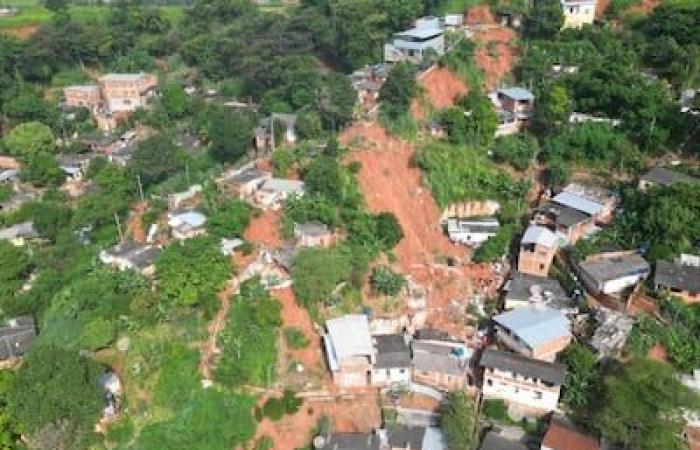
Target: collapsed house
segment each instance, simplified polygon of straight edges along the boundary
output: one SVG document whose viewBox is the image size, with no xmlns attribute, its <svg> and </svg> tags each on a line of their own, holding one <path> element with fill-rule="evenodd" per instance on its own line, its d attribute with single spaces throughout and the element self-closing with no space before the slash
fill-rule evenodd
<svg viewBox="0 0 700 450">
<path fill-rule="evenodd" d="M 108 249 L 101 251 L 99 257 L 102 263 L 106 264 L 121 270 L 134 270 L 148 276 L 152 276 L 155 271 L 155 260 L 161 249 L 150 245 L 145 245 L 132 241 L 125 241 Z"/>
<path fill-rule="evenodd" d="M 629 335 L 634 325 L 634 319 L 622 313 L 603 307 L 598 307 L 593 312 L 593 316 L 596 328 L 588 343 L 590 347 L 594 350 L 600 359 L 611 358 L 617 356 L 624 346 Z"/>
</svg>

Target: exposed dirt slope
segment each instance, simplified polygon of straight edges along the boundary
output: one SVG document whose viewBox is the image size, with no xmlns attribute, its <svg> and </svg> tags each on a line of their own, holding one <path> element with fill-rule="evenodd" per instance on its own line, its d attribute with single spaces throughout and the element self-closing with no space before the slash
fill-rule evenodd
<svg viewBox="0 0 700 450">
<path fill-rule="evenodd" d="M 418 78 L 418 84 L 423 90 L 425 100 L 438 109 L 451 107 L 456 99 L 468 93 L 468 88 L 465 82 L 458 76 L 446 68 L 441 68 L 437 67 Z M 424 119 L 424 114 L 418 101 L 414 100 L 411 106 L 411 110 L 415 119 Z"/>
</svg>

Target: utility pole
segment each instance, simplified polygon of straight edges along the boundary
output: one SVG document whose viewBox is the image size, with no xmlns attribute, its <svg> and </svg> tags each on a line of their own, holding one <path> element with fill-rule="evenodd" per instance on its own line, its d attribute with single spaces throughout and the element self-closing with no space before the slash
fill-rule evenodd
<svg viewBox="0 0 700 450">
<path fill-rule="evenodd" d="M 120 242 L 123 241 L 123 235 L 121 225 L 118 214 L 115 212 L 114 211 L 114 216 L 117 228 L 119 238 Z"/>
<path fill-rule="evenodd" d="M 273 153 L 275 149 L 275 140 L 274 125 L 275 117 L 274 113 L 271 113 L 270 118 L 270 122 L 271 142 L 271 146 Z"/>
<path fill-rule="evenodd" d="M 187 162 L 185 166 L 185 169 L 186 181 L 188 188 L 190 185 L 190 180 L 189 167 L 189 163 Z"/>
<path fill-rule="evenodd" d="M 141 181 L 140 175 L 137 175 L 136 177 L 139 191 L 140 199 L 143 204 L 144 201 L 144 196 L 143 189 Z"/>
</svg>

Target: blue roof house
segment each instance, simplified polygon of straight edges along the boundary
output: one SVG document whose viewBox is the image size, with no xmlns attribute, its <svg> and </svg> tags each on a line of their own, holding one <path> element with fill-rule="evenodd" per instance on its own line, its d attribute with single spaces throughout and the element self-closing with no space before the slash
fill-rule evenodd
<svg viewBox="0 0 700 450">
<path fill-rule="evenodd" d="M 494 316 L 493 320 L 497 340 L 500 344 L 517 353 L 535 359 L 552 362 L 555 358 L 557 353 L 567 347 L 572 338 L 569 321 L 564 312 L 547 307 L 542 304 L 533 304 L 529 306 L 523 307 Z"/>
</svg>

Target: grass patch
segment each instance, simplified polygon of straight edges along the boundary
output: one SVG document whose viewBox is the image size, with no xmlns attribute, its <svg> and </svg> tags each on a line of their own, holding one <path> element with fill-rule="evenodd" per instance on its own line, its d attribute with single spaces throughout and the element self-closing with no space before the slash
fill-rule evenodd
<svg viewBox="0 0 700 450">
<path fill-rule="evenodd" d="M 284 334 L 285 340 L 288 346 L 293 349 L 302 349 L 307 347 L 310 343 L 309 339 L 305 336 L 303 332 L 297 328 L 293 327 L 288 327 L 284 329 Z"/>
</svg>

